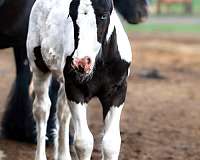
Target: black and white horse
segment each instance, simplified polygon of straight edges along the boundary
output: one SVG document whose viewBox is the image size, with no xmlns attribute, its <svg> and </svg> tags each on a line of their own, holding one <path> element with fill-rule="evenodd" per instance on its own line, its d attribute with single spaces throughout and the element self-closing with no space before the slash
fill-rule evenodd
<svg viewBox="0 0 200 160">
<path fill-rule="evenodd" d="M 98 39 L 101 43 L 101 49 L 95 58 L 95 63 L 91 73 L 89 75 L 83 72 L 84 68 L 81 62 L 77 67 L 78 71 L 70 66 L 73 56 L 67 58 L 66 65 L 64 69 L 65 85 L 66 93 L 70 109 L 75 130 L 75 134 L 74 138 L 75 142 L 75 147 L 77 151 L 79 159 L 83 160 L 90 159 L 93 147 L 93 137 L 88 127 L 86 115 L 86 109 L 90 100 L 94 97 L 97 97 L 101 102 L 103 109 L 103 113 L 104 125 L 102 141 L 102 148 L 103 160 L 117 160 L 119 155 L 121 143 L 120 128 L 120 118 L 125 100 L 127 88 L 127 78 L 129 73 L 129 69 L 132 58 L 131 48 L 127 36 L 119 19 L 114 9 L 109 13 L 107 11 L 103 17 L 103 22 L 97 23 L 97 33 Z M 104 25 L 100 24 L 104 22 Z"/>
<path fill-rule="evenodd" d="M 16 79 L 11 90 L 9 100 L 7 104 L 6 110 L 3 117 L 2 124 L 3 132 L 5 136 L 9 138 L 13 138 L 19 140 L 29 141 L 33 142 L 35 139 L 35 125 L 33 120 L 32 111 L 32 101 L 29 95 L 29 86 L 32 76 L 28 65 L 26 49 L 25 44 L 27 32 L 29 15 L 33 4 L 34 4 L 35 0 L 11 0 L 9 1 L 1 0 L 0 3 L 0 49 L 11 47 L 15 48 L 14 49 L 14 53 L 16 65 Z M 142 21 L 147 15 L 147 5 L 146 0 L 114 0 L 115 6 L 117 9 L 128 22 L 133 23 L 138 23 Z M 49 138 L 53 136 L 53 130 L 55 126 L 55 116 L 56 109 L 55 105 L 57 97 L 57 92 L 59 85 L 56 81 L 52 81 L 50 89 L 49 94 L 52 101 L 52 105 L 48 124 L 47 135 Z"/>
<path fill-rule="evenodd" d="M 49 88 L 52 76 L 56 77 L 61 85 L 59 91 L 57 104 L 58 126 L 58 136 L 56 145 L 55 160 L 62 160 L 71 159 L 69 151 L 69 124 L 71 116 L 75 131 L 74 138 L 74 142 L 77 153 L 80 160 L 90 160 L 93 148 L 93 137 L 88 127 L 86 115 L 86 110 L 88 102 L 94 97 L 98 97 L 103 107 L 104 127 L 104 134 L 102 140 L 102 152 L 104 160 L 114 160 L 118 159 L 121 144 L 120 127 L 120 117 L 125 101 L 127 86 L 127 79 L 132 58 L 131 47 L 128 38 L 114 9 L 112 0 L 52 0 L 47 1 L 37 0 L 35 3 L 31 12 L 27 41 L 27 51 L 32 72 L 33 72 L 33 86 L 35 95 L 35 99 L 33 105 L 33 114 L 36 121 L 37 131 L 37 141 L 36 160 L 46 160 L 45 147 L 45 139 L 47 123 L 50 111 L 51 103 L 49 96 Z"/>
</svg>

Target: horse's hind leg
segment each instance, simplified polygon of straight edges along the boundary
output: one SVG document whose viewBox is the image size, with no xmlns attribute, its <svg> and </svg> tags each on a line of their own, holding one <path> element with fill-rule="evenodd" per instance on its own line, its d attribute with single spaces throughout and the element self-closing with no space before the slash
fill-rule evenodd
<svg viewBox="0 0 200 160">
<path fill-rule="evenodd" d="M 49 87 L 51 79 L 51 74 L 49 73 L 42 73 L 39 71 L 35 71 L 34 69 L 33 74 L 33 82 L 35 95 L 35 99 L 33 105 L 33 114 L 36 122 L 37 134 L 37 147 L 35 160 L 46 160 L 45 146 L 46 132 L 47 126 L 47 122 L 49 115 L 51 103 L 49 96 Z"/>
<path fill-rule="evenodd" d="M 69 147 L 69 125 L 71 117 L 71 115 L 68 104 L 66 97 L 64 85 L 62 83 L 58 94 L 57 108 L 58 122 L 58 137 L 56 138 L 57 140 L 55 154 L 55 160 L 71 160 L 70 152 Z"/>
<path fill-rule="evenodd" d="M 33 142 L 35 139 L 35 126 L 32 114 L 32 103 L 29 94 L 29 86 L 32 76 L 31 72 L 30 71 L 28 62 L 27 57 L 26 46 L 24 43 L 23 45 L 17 46 L 14 47 L 14 54 L 16 66 L 16 78 L 11 91 L 10 93 L 10 97 L 7 104 L 5 113 L 4 114 L 2 122 L 3 133 L 6 137 L 11 138 L 17 139 L 18 140 L 29 141 Z"/>
</svg>

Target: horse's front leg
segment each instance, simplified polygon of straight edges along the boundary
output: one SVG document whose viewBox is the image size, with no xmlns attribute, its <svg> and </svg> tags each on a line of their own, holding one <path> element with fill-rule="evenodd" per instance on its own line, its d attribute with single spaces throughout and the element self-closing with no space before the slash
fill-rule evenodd
<svg viewBox="0 0 200 160">
<path fill-rule="evenodd" d="M 69 102 L 70 110 L 71 110 L 72 118 L 73 123 L 75 132 L 74 139 L 75 142 L 74 142 L 76 150 L 79 160 L 90 160 L 93 148 L 93 145 L 94 141 L 93 136 L 88 127 L 87 121 L 86 110 L 87 104 L 83 103 Z"/>
<path fill-rule="evenodd" d="M 61 86 L 59 90 L 58 97 L 57 106 L 58 124 L 58 137 L 56 138 L 57 142 L 55 144 L 55 160 L 71 160 L 69 145 L 69 125 L 71 117 L 71 115 L 67 101 L 65 91 L 64 85 L 62 83 Z"/>
<path fill-rule="evenodd" d="M 121 114 L 124 104 L 126 92 L 126 82 L 125 84 L 117 88 L 117 92 L 114 92 L 113 90 L 113 94 L 109 94 L 109 95 L 105 97 L 106 96 L 101 97 L 100 100 L 103 106 L 104 126 L 104 133 L 102 141 L 102 148 L 103 160 L 118 160 L 119 155 L 120 151 L 121 142 L 120 129 L 120 120 Z"/>
<path fill-rule="evenodd" d="M 123 106 L 123 104 L 119 105 L 121 106 L 112 106 L 109 110 L 105 119 L 105 127 L 104 134 L 102 142 L 103 156 L 103 160 L 118 160 L 118 155 L 119 157 L 121 143 L 120 128 L 120 117 Z"/>
<path fill-rule="evenodd" d="M 51 78 L 51 74 L 49 73 L 45 73 L 45 74 L 39 71 L 35 71 L 34 69 L 33 74 L 33 82 L 35 94 L 35 97 L 33 105 L 33 114 L 36 122 L 37 134 L 37 146 L 35 160 L 46 160 L 45 145 L 46 134 L 47 122 L 49 115 L 51 103 L 49 96 L 49 87 Z"/>
</svg>

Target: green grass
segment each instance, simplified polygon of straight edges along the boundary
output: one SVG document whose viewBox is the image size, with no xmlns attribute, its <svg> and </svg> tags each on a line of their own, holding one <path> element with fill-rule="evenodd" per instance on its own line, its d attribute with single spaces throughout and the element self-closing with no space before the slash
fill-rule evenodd
<svg viewBox="0 0 200 160">
<path fill-rule="evenodd" d="M 189 33 L 200 33 L 200 24 L 193 24 L 185 23 L 181 24 L 173 22 L 171 23 L 165 23 L 153 22 L 149 22 L 147 23 L 143 23 L 138 25 L 134 25 L 126 24 L 125 27 L 126 31 L 129 32 L 165 32 Z M 193 9 L 193 15 L 184 15 L 184 11 L 185 7 L 180 4 L 175 4 L 170 7 L 170 15 L 169 15 L 166 13 L 164 13 L 160 15 L 153 14 L 153 16 L 158 17 L 163 17 L 163 18 L 172 16 L 172 17 L 176 16 L 180 18 L 183 16 L 192 17 L 196 17 L 196 18 L 200 17 L 200 0 L 194 0 L 192 1 Z M 157 0 L 150 0 L 150 4 L 153 5 L 155 5 Z M 152 16 L 148 17 L 151 18 L 151 17 Z M 164 5 L 163 7 L 165 7 Z"/>
<path fill-rule="evenodd" d="M 126 31 L 129 32 L 170 32 L 187 33 L 200 33 L 200 24 L 194 24 L 196 25 L 192 24 L 161 24 L 147 23 L 143 23 L 145 24 L 134 25 L 126 24 L 125 27 Z"/>
<path fill-rule="evenodd" d="M 184 11 L 185 7 L 181 4 L 173 4 L 175 5 L 171 5 L 169 9 L 172 14 L 176 13 L 177 14 L 184 14 Z M 200 15 L 200 0 L 192 0 L 193 14 L 194 15 Z M 156 5 L 157 0 L 150 0 L 151 4 L 152 5 Z M 163 9 L 166 10 L 167 8 L 167 6 L 163 5 L 161 7 L 162 11 Z M 162 13 L 165 14 L 167 13 Z"/>
<path fill-rule="evenodd" d="M 200 0 L 193 0 L 194 13 L 195 12 L 200 13 Z"/>
</svg>

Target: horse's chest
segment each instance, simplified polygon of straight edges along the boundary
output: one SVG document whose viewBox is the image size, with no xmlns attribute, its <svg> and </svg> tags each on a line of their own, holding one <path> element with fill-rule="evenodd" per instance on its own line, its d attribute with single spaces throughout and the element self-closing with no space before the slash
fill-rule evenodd
<svg viewBox="0 0 200 160">
<path fill-rule="evenodd" d="M 124 61 L 120 61 L 116 64 L 115 62 L 106 64 L 107 65 L 101 66 L 97 66 L 97 67 L 91 79 L 83 83 L 81 83 L 77 80 L 72 77 L 73 76 L 68 75 L 66 81 L 67 87 L 66 92 L 67 90 L 67 95 L 70 100 L 77 102 L 88 102 L 91 98 L 96 97 L 100 97 L 104 95 L 102 94 L 109 95 L 109 93 L 116 92 L 116 91 L 118 87 L 123 85 L 126 80 L 128 73 L 128 69 L 130 64 Z"/>
</svg>

